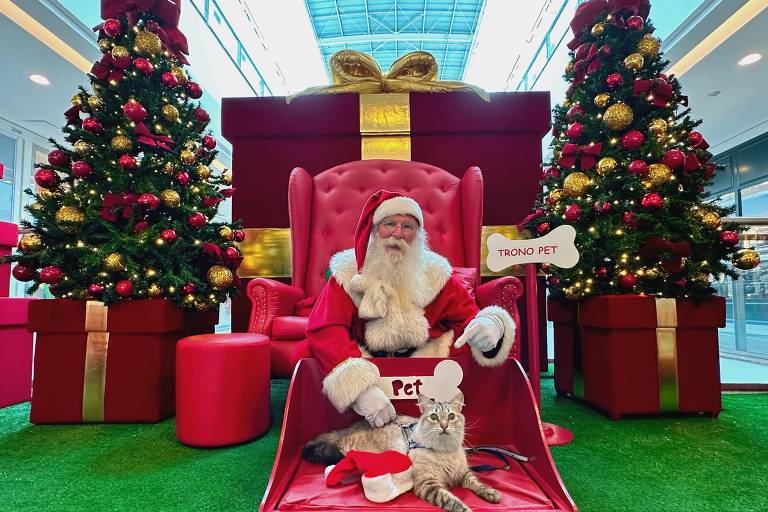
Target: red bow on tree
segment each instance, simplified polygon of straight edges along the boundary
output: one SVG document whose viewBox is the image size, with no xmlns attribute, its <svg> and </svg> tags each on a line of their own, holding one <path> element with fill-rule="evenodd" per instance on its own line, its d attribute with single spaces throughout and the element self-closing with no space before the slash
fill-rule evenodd
<svg viewBox="0 0 768 512">
<path fill-rule="evenodd" d="M 563 148 L 558 163 L 561 167 L 571 168 L 575 164 L 577 159 L 580 159 L 580 170 L 587 170 L 595 167 L 597 158 L 601 152 L 602 144 L 600 143 L 581 146 L 573 143 L 566 143 Z"/>
<path fill-rule="evenodd" d="M 544 214 L 544 209 L 538 209 L 531 213 L 524 218 L 516 224 L 517 229 L 520 233 L 525 229 L 527 224 L 532 221 L 540 217 Z"/>
<path fill-rule="evenodd" d="M 573 86 L 577 86 L 583 83 L 587 75 L 588 75 L 599 69 L 602 64 L 600 56 L 603 52 L 603 48 L 593 43 L 590 47 L 586 55 L 583 59 L 576 61 L 574 68 L 575 76 L 574 74 Z"/>
<path fill-rule="evenodd" d="M 690 152 L 685 156 L 684 170 L 687 172 L 691 172 L 700 169 L 702 164 L 697 156 L 694 152 Z"/>
<path fill-rule="evenodd" d="M 128 57 L 116 59 L 110 54 L 104 54 L 100 61 L 95 62 L 90 72 L 99 79 L 120 82 L 124 77 L 123 72 L 130 64 L 130 58 Z"/>
<path fill-rule="evenodd" d="M 574 50 L 583 42 L 582 37 L 582 32 L 590 27 L 601 18 L 604 13 L 608 13 L 612 15 L 612 21 L 623 27 L 623 17 L 636 14 L 646 19 L 650 11 L 650 4 L 649 0 L 588 0 L 578 6 L 573 19 L 570 24 L 571 29 L 574 35 L 574 39 L 567 44 L 568 48 Z"/>
<path fill-rule="evenodd" d="M 655 260 L 661 256 L 665 252 L 669 253 L 669 257 L 662 258 L 661 265 L 668 273 L 679 273 L 682 269 L 682 258 L 691 256 L 691 247 L 688 241 L 672 242 L 660 237 L 648 237 L 639 250 L 639 256 L 645 260 Z"/>
<path fill-rule="evenodd" d="M 636 79 L 633 85 L 632 92 L 634 96 L 641 96 L 647 94 L 653 95 L 652 104 L 656 107 L 666 107 L 672 97 L 673 89 L 669 82 L 659 78 L 653 79 Z"/>
<path fill-rule="evenodd" d="M 106 220 L 113 222 L 117 221 L 118 215 L 124 218 L 130 218 L 133 208 L 137 203 L 138 195 L 126 192 L 115 194 L 110 192 L 106 192 L 103 199 L 100 216 Z"/>
<path fill-rule="evenodd" d="M 716 164 L 712 163 L 708 163 L 704 165 L 704 170 L 703 175 L 704 179 L 708 181 L 709 180 L 713 177 L 718 167 Z"/>
<path fill-rule="evenodd" d="M 162 26 L 155 32 L 163 43 L 176 57 L 181 63 L 188 64 L 185 54 L 189 53 L 187 40 L 183 33 L 178 29 L 180 14 L 180 0 L 101 0 L 101 15 L 102 19 L 118 18 L 126 15 L 130 26 L 136 25 L 140 13 L 150 12 L 162 21 Z M 101 30 L 103 23 L 94 27 L 94 31 Z"/>
<path fill-rule="evenodd" d="M 134 129 L 134 133 L 138 136 L 138 142 L 150 146 L 163 148 L 168 151 L 172 151 L 172 148 L 167 144 L 173 144 L 174 142 L 172 138 L 167 136 L 153 134 L 144 123 L 139 122 Z"/>
<path fill-rule="evenodd" d="M 611 14 L 611 23 L 620 27 L 626 27 L 626 22 L 625 17 L 634 15 L 638 15 L 645 19 L 646 19 L 650 11 L 650 4 L 649 0 L 609 0 L 608 12 Z"/>
<path fill-rule="evenodd" d="M 81 125 L 81 120 L 79 116 L 79 108 L 74 105 L 67 110 L 66 110 L 64 114 L 66 119 L 66 126 L 75 125 Z"/>
<path fill-rule="evenodd" d="M 225 266 L 234 271 L 239 267 L 243 259 L 242 254 L 235 257 L 230 256 L 227 252 L 222 250 L 218 245 L 210 242 L 203 243 L 203 250 L 211 261 Z"/>
</svg>

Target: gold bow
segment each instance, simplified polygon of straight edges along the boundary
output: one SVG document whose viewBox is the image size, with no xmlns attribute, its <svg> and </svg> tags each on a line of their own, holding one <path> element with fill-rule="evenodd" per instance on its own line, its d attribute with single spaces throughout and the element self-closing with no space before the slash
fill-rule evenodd
<svg viewBox="0 0 768 512">
<path fill-rule="evenodd" d="M 379 65 L 373 57 L 367 54 L 352 50 L 343 50 L 334 54 L 329 61 L 333 82 L 331 86 L 312 87 L 286 98 L 288 104 L 295 97 L 307 95 L 355 92 L 362 94 L 426 92 L 472 91 L 486 101 L 491 101 L 486 91 L 478 87 L 458 81 L 448 81 L 436 80 L 438 73 L 438 65 L 433 55 L 424 51 L 415 51 L 402 56 L 393 63 L 386 75 L 383 75 Z"/>
</svg>

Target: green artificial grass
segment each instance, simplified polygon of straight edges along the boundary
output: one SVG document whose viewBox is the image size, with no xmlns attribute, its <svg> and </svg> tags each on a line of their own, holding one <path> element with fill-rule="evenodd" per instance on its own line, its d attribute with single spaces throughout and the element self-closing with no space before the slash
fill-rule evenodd
<svg viewBox="0 0 768 512">
<path fill-rule="evenodd" d="M 38 426 L 28 424 L 29 404 L 0 409 L 0 511 L 79 511 L 102 510 L 202 511 L 254 511 L 258 507 L 268 479 L 277 444 L 288 381 L 273 381 L 272 394 L 274 421 L 268 435 L 252 443 L 221 449 L 193 449 L 176 442 L 173 419 L 152 425 L 120 424 L 94 425 Z M 724 394 L 724 410 L 718 420 L 701 417 L 625 419 L 615 423 L 583 404 L 555 396 L 551 378 L 542 380 L 542 408 L 543 420 L 570 428 L 577 437 L 572 444 L 551 449 L 565 484 L 581 511 L 699 511 L 766 511 L 768 500 L 768 397 L 764 394 Z"/>
</svg>

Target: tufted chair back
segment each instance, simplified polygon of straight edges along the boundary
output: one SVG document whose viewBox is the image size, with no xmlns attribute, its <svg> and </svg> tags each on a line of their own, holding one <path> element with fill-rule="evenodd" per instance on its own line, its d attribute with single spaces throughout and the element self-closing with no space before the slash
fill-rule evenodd
<svg viewBox="0 0 768 512">
<path fill-rule="evenodd" d="M 386 160 L 364 160 L 342 164 L 320 173 L 313 177 L 303 168 L 295 168 L 289 177 L 289 208 L 292 242 L 292 285 L 302 289 L 307 296 L 318 295 L 323 286 L 330 259 L 336 252 L 353 247 L 355 228 L 364 204 L 373 193 L 381 189 L 399 192 L 416 200 L 422 208 L 429 243 L 433 250 L 447 258 L 453 267 L 479 268 L 483 202 L 483 183 L 480 169 L 472 166 L 459 178 L 442 169 L 421 162 Z"/>
</svg>

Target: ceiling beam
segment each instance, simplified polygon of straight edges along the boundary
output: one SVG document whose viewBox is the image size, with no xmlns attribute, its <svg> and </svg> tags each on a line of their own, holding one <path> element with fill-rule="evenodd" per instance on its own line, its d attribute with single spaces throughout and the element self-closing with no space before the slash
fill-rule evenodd
<svg viewBox="0 0 768 512">
<path fill-rule="evenodd" d="M 366 34 L 324 38 L 318 38 L 319 47 L 357 43 L 382 42 L 398 41 L 402 42 L 409 41 L 439 42 L 452 43 L 470 43 L 472 39 L 470 34 L 409 33 L 391 33 L 387 34 Z"/>
</svg>

